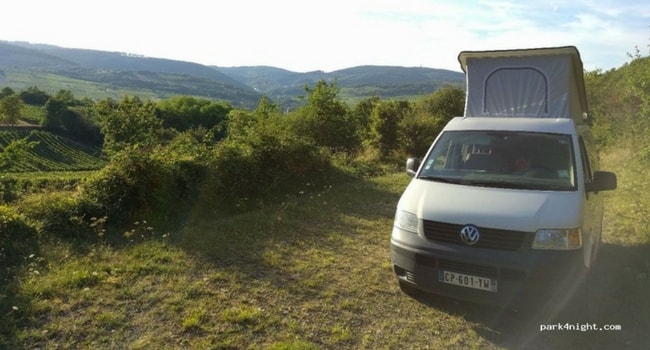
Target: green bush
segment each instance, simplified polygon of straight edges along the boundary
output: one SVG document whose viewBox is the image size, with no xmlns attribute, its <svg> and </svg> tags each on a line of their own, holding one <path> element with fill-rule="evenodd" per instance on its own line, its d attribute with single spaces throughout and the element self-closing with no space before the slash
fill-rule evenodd
<svg viewBox="0 0 650 350">
<path fill-rule="evenodd" d="M 167 146 L 157 149 L 152 155 L 155 161 L 163 165 L 167 170 L 171 187 L 167 189 L 167 193 L 175 198 L 175 203 L 172 205 L 178 205 L 179 201 L 187 204 L 192 204 L 196 199 L 203 186 L 203 184 L 208 173 L 208 163 L 210 155 L 210 144 L 212 137 L 212 132 L 205 130 L 194 129 L 178 134 Z"/>
<path fill-rule="evenodd" d="M 329 149 L 334 152 L 353 152 L 361 146 L 359 135 L 360 126 L 359 121 L 344 102 L 338 98 L 339 89 L 334 82 L 328 83 L 322 80 L 316 83 L 313 89 L 306 88 L 307 96 L 307 103 L 289 117 L 292 130 L 292 134 L 306 137 L 312 143 Z"/>
<path fill-rule="evenodd" d="M 141 220 L 166 220 L 177 201 L 176 193 L 172 190 L 174 186 L 173 174 L 167 163 L 152 157 L 152 151 L 135 147 L 129 147 L 114 156 L 109 164 L 96 174 L 85 181 L 82 192 L 84 200 L 96 205 L 109 220 L 114 223 L 130 223 Z"/>
<path fill-rule="evenodd" d="M 276 125 L 268 123 L 257 127 L 246 135 L 225 140 L 215 147 L 213 158 L 214 178 L 211 182 L 215 187 L 208 191 L 215 191 L 224 203 L 234 203 L 239 206 L 256 203 L 299 191 L 307 186 L 315 185 L 324 183 L 328 177 L 332 168 L 328 152 L 304 139 L 300 138 Z"/>
<path fill-rule="evenodd" d="M 7 342 L 15 333 L 21 318 L 19 310 L 23 308 L 24 302 L 17 297 L 17 291 L 20 283 L 17 277 L 19 269 L 23 266 L 28 266 L 40 252 L 39 249 L 37 231 L 27 223 L 27 220 L 12 207 L 0 206 L 0 323 L 0 348 L 13 348 Z"/>
<path fill-rule="evenodd" d="M 368 145 L 353 155 L 343 152 L 336 153 L 331 155 L 331 160 L 335 168 L 340 171 L 340 179 L 345 181 L 345 177 L 363 178 L 384 175 L 393 172 L 403 171 L 404 161 L 406 159 L 401 158 L 397 161 L 387 161 L 383 159 L 378 148 Z"/>
<path fill-rule="evenodd" d="M 109 222 L 116 224 L 126 224 L 142 220 L 165 222 L 177 218 L 199 198 L 222 208 L 247 208 L 265 201 L 274 200 L 288 194 L 325 182 L 332 168 L 328 152 L 286 131 L 280 119 L 252 126 L 250 132 L 226 139 L 214 146 L 209 146 L 193 138 L 190 133 L 179 134 L 169 145 L 152 151 L 130 148 L 115 155 L 108 166 L 83 183 L 82 198 L 100 209 L 100 215 L 108 217 Z"/>
<path fill-rule="evenodd" d="M 91 217 L 99 214 L 98 210 L 91 205 L 82 198 L 69 191 L 59 191 L 46 193 L 32 194 L 26 197 L 16 204 L 16 208 L 27 217 L 30 221 L 35 223 L 35 227 L 41 234 L 67 238 L 83 238 L 92 233 L 89 225 Z"/>
<path fill-rule="evenodd" d="M 459 86 L 448 85 L 430 95 L 415 101 L 413 104 L 413 113 L 406 114 L 399 124 L 399 152 L 401 157 L 423 157 L 432 143 L 445 125 L 453 118 L 457 116 L 462 116 L 464 112 L 465 96 L 465 92 L 463 87 Z"/>
<path fill-rule="evenodd" d="M 0 206 L 0 282 L 4 281 L 13 274 L 14 268 L 20 265 L 32 254 L 38 254 L 38 248 L 37 233 L 35 229 L 27 223 L 24 216 L 19 214 L 15 208 L 4 206 Z"/>
<path fill-rule="evenodd" d="M 9 203 L 15 201 L 18 197 L 20 193 L 18 186 L 18 181 L 13 178 L 4 177 L 4 176 L 0 178 L 0 203 Z"/>
<path fill-rule="evenodd" d="M 188 132 L 178 134 L 170 144 L 153 149 L 130 147 L 115 155 L 107 166 L 89 179 L 83 184 L 82 193 L 84 200 L 97 206 L 100 210 L 102 216 L 107 216 L 111 224 L 129 224 L 137 221 L 146 220 L 158 223 L 173 223 L 196 199 L 199 193 L 203 189 L 205 180 L 208 174 L 209 158 L 210 154 L 208 146 L 198 141 Z"/>
<path fill-rule="evenodd" d="M 445 125 L 448 120 L 433 116 L 419 113 L 417 114 L 412 114 L 406 117 L 400 122 L 399 129 L 399 133 L 400 147 L 399 151 L 402 158 L 409 157 L 424 157 L 432 143 Z"/>
<path fill-rule="evenodd" d="M 411 113 L 411 107 L 408 101 L 384 101 L 375 105 L 372 111 L 371 118 L 371 136 L 370 143 L 377 148 L 382 159 L 385 159 L 399 147 L 399 136 L 398 127 L 401 121 Z"/>
<path fill-rule="evenodd" d="M 67 190 L 73 189 L 77 187 L 82 176 L 80 172 L 59 172 L 55 173 L 49 172 L 44 172 L 39 174 L 35 173 L 11 174 L 0 177 L 0 203 L 10 203 L 15 202 L 26 195 L 37 193 Z"/>
</svg>

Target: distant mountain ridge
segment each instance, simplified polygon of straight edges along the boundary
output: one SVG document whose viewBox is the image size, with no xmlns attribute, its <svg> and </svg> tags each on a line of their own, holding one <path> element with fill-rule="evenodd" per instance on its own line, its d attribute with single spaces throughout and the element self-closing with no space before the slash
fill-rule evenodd
<svg viewBox="0 0 650 350">
<path fill-rule="evenodd" d="M 62 48 L 57 46 L 44 44 L 23 44 L 26 47 L 36 49 L 52 56 L 57 57 L 81 67 L 93 69 L 115 70 L 122 71 L 148 71 L 162 73 L 188 75 L 205 78 L 213 79 L 222 83 L 242 88 L 247 88 L 239 82 L 209 67 L 197 63 L 177 61 L 168 59 L 131 55 L 126 53 L 101 51 L 95 50 Z"/>
<path fill-rule="evenodd" d="M 318 71 L 299 73 L 280 68 L 265 66 L 220 67 L 160 58 L 154 58 L 117 52 L 64 48 L 53 45 L 0 41 L 0 88 L 7 86 L 18 89 L 36 86 L 45 91 L 55 92 L 61 89 L 71 90 L 75 96 L 100 99 L 110 97 L 119 99 L 125 95 L 136 95 L 145 98 L 162 99 L 177 95 L 186 95 L 227 101 L 237 107 L 254 108 L 264 93 L 284 108 L 294 107 L 302 102 L 296 97 L 305 95 L 304 86 L 313 86 L 318 80 L 334 81 L 341 90 L 342 97 L 352 101 L 375 95 L 384 98 L 407 98 L 430 93 L 447 84 L 464 84 L 463 73 L 440 69 L 417 67 L 375 66 L 360 66 L 329 72 Z"/>
</svg>

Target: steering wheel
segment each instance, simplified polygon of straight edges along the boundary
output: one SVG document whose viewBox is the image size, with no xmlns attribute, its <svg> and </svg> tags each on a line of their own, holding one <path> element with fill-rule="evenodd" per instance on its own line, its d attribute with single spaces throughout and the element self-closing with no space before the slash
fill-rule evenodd
<svg viewBox="0 0 650 350">
<path fill-rule="evenodd" d="M 558 176 L 557 172 L 547 167 L 539 166 L 535 166 L 526 170 L 523 175 L 529 177 L 549 179 L 554 179 L 558 178 Z"/>
</svg>

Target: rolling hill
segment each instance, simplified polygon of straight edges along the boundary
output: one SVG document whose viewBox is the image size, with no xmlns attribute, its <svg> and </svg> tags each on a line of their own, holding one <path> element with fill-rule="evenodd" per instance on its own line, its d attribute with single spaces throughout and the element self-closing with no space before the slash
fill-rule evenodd
<svg viewBox="0 0 650 350">
<path fill-rule="evenodd" d="M 207 66 L 196 63 L 140 56 L 127 53 L 65 48 L 46 44 L 0 41 L 0 87 L 7 86 L 18 90 L 33 86 L 49 92 L 55 92 L 61 89 L 70 90 L 75 96 L 99 99 L 108 98 L 120 99 L 125 95 L 135 95 L 143 98 L 162 99 L 177 95 L 187 95 L 230 102 L 235 107 L 254 108 L 264 93 L 283 108 L 295 107 L 302 102 L 296 97 L 305 95 L 304 86 L 313 86 L 318 80 L 335 81 L 341 90 L 341 97 L 349 101 L 375 96 L 386 98 L 409 98 L 430 93 L 447 84 L 464 84 L 464 76 L 461 72 L 421 67 L 372 66 L 361 66 L 330 72 L 317 71 L 301 73 L 268 66 L 230 67 Z"/>
<path fill-rule="evenodd" d="M 419 67 L 377 66 L 365 65 L 330 72 L 316 71 L 299 73 L 269 66 L 213 67 L 217 70 L 238 80 L 260 92 L 265 94 L 285 107 L 294 107 L 299 101 L 295 96 L 304 96 L 304 86 L 313 86 L 318 80 L 334 81 L 341 90 L 342 97 L 349 102 L 354 102 L 367 97 L 376 96 L 383 98 L 400 98 L 407 99 L 432 93 L 447 84 L 458 85 L 464 84 L 464 73 L 447 70 Z"/>
<path fill-rule="evenodd" d="M 24 89 L 31 86 L 36 86 L 43 90 L 55 92 L 61 89 L 69 90 L 79 97 L 102 99 L 108 97 L 120 99 L 125 95 L 136 95 L 145 98 L 162 99 L 177 95 L 187 95 L 227 101 L 238 107 L 250 107 L 256 105 L 262 95 L 253 89 L 209 67 L 194 63 L 155 58 L 133 56 L 124 53 L 62 48 L 50 45 L 38 44 L 0 42 L 0 86 L 7 86 L 17 89 Z"/>
</svg>

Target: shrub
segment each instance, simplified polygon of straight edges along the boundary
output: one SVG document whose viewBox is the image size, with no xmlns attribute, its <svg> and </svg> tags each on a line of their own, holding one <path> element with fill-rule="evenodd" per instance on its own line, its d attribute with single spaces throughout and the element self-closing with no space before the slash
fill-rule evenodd
<svg viewBox="0 0 650 350">
<path fill-rule="evenodd" d="M 212 167 L 216 178 L 209 182 L 215 187 L 207 191 L 215 191 L 224 203 L 234 203 L 240 206 L 275 198 L 294 191 L 303 186 L 321 183 L 327 178 L 332 168 L 327 151 L 299 137 L 284 129 L 280 125 L 268 123 L 259 125 L 246 135 L 235 138 L 230 138 L 220 143 L 214 150 Z"/>
<path fill-rule="evenodd" d="M 193 129 L 179 134 L 165 147 L 157 149 L 152 155 L 155 161 L 163 165 L 169 172 L 171 188 L 167 189 L 168 194 L 175 196 L 175 206 L 181 201 L 189 204 L 193 203 L 203 185 L 204 180 L 208 172 L 209 146 L 213 135 L 211 131 L 197 129 Z"/>
<path fill-rule="evenodd" d="M 137 97 L 125 97 L 119 103 L 111 99 L 100 101 L 96 106 L 96 111 L 99 117 L 101 132 L 104 136 L 104 142 L 103 147 L 105 152 L 110 155 L 118 153 L 125 148 L 137 145 L 148 147 L 153 147 L 159 143 L 163 129 L 162 126 L 162 120 L 156 117 L 156 106 L 153 102 L 149 101 L 144 102 Z"/>
<path fill-rule="evenodd" d="M 408 157 L 423 157 L 437 136 L 445 125 L 448 120 L 425 114 L 418 113 L 412 114 L 406 117 L 400 122 L 399 129 L 400 148 L 399 150 L 401 158 Z"/>
<path fill-rule="evenodd" d="M 402 119 L 411 114 L 411 109 L 410 104 L 406 101 L 385 101 L 375 105 L 372 111 L 371 118 L 371 143 L 377 148 L 382 159 L 386 158 L 398 148 L 398 126 Z"/>
<path fill-rule="evenodd" d="M 14 268 L 22 264 L 29 255 L 38 253 L 37 234 L 36 230 L 26 222 L 25 217 L 19 214 L 14 207 L 0 206 L 0 281 L 4 281 L 13 274 Z"/>
<path fill-rule="evenodd" d="M 8 178 L 3 176 L 4 177 L 0 177 L 0 203 L 8 203 L 12 202 L 17 199 L 19 194 L 18 183 L 16 179 L 12 178 Z"/>
<path fill-rule="evenodd" d="M 29 173 L 8 174 L 0 177 L 0 203 L 12 203 L 29 194 L 47 192 L 75 189 L 78 185 L 82 177 L 81 172 L 70 173 L 62 172 L 55 173 L 51 172 L 39 173 L 41 174 Z M 24 174 L 28 174 L 28 176 L 21 176 Z"/>
<path fill-rule="evenodd" d="M 17 291 L 20 283 L 16 277 L 18 271 L 21 266 L 26 266 L 34 260 L 32 258 L 39 255 L 38 239 L 36 230 L 28 224 L 24 217 L 17 212 L 14 207 L 0 206 L 0 287 L 0 335 L 0 348 L 11 348 L 9 341 L 15 333 L 22 316 L 19 311 L 23 308 L 24 301 L 17 297 Z"/>
<path fill-rule="evenodd" d="M 177 135 L 169 145 L 151 150 L 132 146 L 115 155 L 107 166 L 83 184 L 82 193 L 84 200 L 97 206 L 102 211 L 99 215 L 108 217 L 110 222 L 114 224 L 132 223 L 136 221 L 147 220 L 158 223 L 172 223 L 196 200 L 208 173 L 209 147 L 195 139 L 189 131 Z"/>
<path fill-rule="evenodd" d="M 58 192 L 53 192 L 34 194 L 27 196 L 16 205 L 19 211 L 25 215 L 29 220 L 35 222 L 35 227 L 41 234 L 50 235 L 66 238 L 84 238 L 91 233 L 89 222 L 90 218 L 98 214 L 98 209 L 92 206 L 77 195 L 73 195 L 70 191 L 60 191 Z"/>
<path fill-rule="evenodd" d="M 307 96 L 307 104 L 290 116 L 293 135 L 300 135 L 307 138 L 316 145 L 325 147 L 335 152 L 351 152 L 360 147 L 361 142 L 358 131 L 361 127 L 358 120 L 343 101 L 338 98 L 339 90 L 334 82 L 329 84 L 322 80 L 311 89 L 306 88 Z"/>
<path fill-rule="evenodd" d="M 368 144 L 368 145 L 354 155 L 342 152 L 336 153 L 331 155 L 333 166 L 342 172 L 340 175 L 346 176 L 341 178 L 343 181 L 347 177 L 351 176 L 357 178 L 372 177 L 403 170 L 403 158 L 398 162 L 387 162 L 383 160 L 378 148 Z"/>
<path fill-rule="evenodd" d="M 151 151 L 135 147 L 129 147 L 114 156 L 109 164 L 95 175 L 88 179 L 83 184 L 82 194 L 84 199 L 100 208 L 103 215 L 108 216 L 112 223 L 128 223 L 144 219 L 165 221 L 176 202 L 176 193 L 172 191 L 174 183 L 170 169 L 167 163 L 153 157 Z"/>
</svg>

